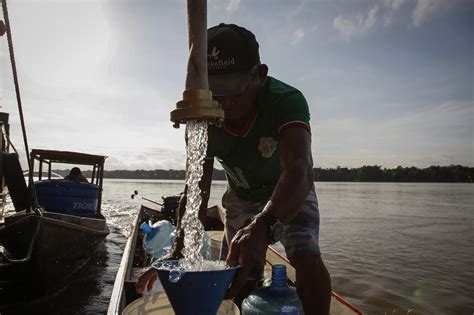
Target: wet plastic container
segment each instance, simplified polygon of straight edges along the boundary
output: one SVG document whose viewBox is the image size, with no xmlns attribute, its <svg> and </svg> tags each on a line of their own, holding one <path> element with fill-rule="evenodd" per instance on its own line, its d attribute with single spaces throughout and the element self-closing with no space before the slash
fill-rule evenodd
<svg viewBox="0 0 474 315">
<path fill-rule="evenodd" d="M 99 186 L 88 183 L 79 183 L 67 180 L 44 180 L 42 181 L 35 182 L 36 192 L 39 205 L 41 206 L 47 211 L 72 215 L 87 217 L 94 217 L 97 209 L 99 192 Z"/>
<path fill-rule="evenodd" d="M 219 260 L 220 258 L 220 252 L 223 235 L 223 231 L 207 231 L 207 232 L 209 236 L 208 255 L 207 259 L 210 260 Z"/>
<path fill-rule="evenodd" d="M 149 225 L 149 224 L 145 222 L 140 225 L 140 227 L 145 233 L 143 241 L 143 247 L 145 251 L 156 259 L 161 257 L 165 255 L 169 252 L 166 248 L 171 248 L 175 238 L 175 232 L 176 228 L 170 222 L 166 220 L 162 220 L 154 223 L 153 225 Z"/>
<path fill-rule="evenodd" d="M 143 239 L 143 247 L 148 254 L 152 256 L 156 259 L 168 254 L 172 246 L 176 236 L 176 227 L 166 220 L 155 222 L 155 223 L 151 225 L 145 222 L 140 225 L 140 229 L 144 231 L 145 235 Z M 203 243 L 200 252 L 201 256 L 205 259 L 209 259 L 209 237 L 207 231 L 205 231 L 203 237 Z"/>
<path fill-rule="evenodd" d="M 296 292 L 296 288 L 288 286 L 287 281 L 286 266 L 278 264 L 272 266 L 272 281 L 270 286 L 257 289 L 248 296 L 242 303 L 242 314 L 245 315 L 274 315 L 272 314 L 300 315 L 304 314 L 303 308 Z"/>
</svg>

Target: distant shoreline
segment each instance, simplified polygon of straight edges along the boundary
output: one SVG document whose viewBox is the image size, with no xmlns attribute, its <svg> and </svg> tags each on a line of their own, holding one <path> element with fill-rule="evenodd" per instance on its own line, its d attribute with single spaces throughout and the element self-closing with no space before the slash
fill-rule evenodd
<svg viewBox="0 0 474 315">
<path fill-rule="evenodd" d="M 357 168 L 347 168 L 343 167 L 331 168 L 313 168 L 315 181 L 322 182 L 422 182 L 431 183 L 435 182 L 448 183 L 472 183 L 474 180 L 474 167 L 470 167 L 458 165 L 444 166 L 431 166 L 426 168 L 406 167 L 399 166 L 395 168 L 390 169 L 376 165 L 372 166 L 364 166 Z M 130 179 L 185 180 L 185 170 L 158 170 L 104 170 L 104 178 L 111 179 Z M 213 176 L 213 180 L 225 180 L 225 172 L 222 170 L 214 169 Z M 70 170 L 53 170 L 59 175 L 64 176 L 68 174 Z M 84 170 L 83 172 L 85 176 L 90 177 L 92 171 Z"/>
</svg>

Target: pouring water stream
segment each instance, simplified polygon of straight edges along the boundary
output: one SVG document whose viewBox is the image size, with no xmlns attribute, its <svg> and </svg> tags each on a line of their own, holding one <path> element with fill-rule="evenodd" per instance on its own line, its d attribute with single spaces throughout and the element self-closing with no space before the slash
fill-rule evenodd
<svg viewBox="0 0 474 315">
<path fill-rule="evenodd" d="M 199 219 L 199 210 L 202 200 L 200 192 L 199 183 L 203 174 L 203 164 L 207 149 L 207 122 L 197 121 L 193 120 L 187 122 L 186 128 L 187 142 L 187 162 L 186 185 L 188 186 L 186 210 L 181 222 L 185 234 L 184 241 L 184 246 L 182 253 L 184 257 L 180 262 L 178 266 L 170 267 L 169 281 L 175 283 L 181 279 L 187 271 L 198 271 L 219 270 L 227 268 L 224 261 L 213 261 L 205 260 L 201 254 L 201 247 L 203 246 L 204 228 Z M 166 265 L 161 265 L 161 268 L 166 268 Z"/>
</svg>

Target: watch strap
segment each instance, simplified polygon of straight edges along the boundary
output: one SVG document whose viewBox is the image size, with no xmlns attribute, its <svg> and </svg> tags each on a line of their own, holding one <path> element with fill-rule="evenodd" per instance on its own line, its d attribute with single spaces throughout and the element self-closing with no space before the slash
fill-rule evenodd
<svg viewBox="0 0 474 315">
<path fill-rule="evenodd" d="M 255 216 L 255 219 L 259 219 L 264 222 L 267 226 L 269 230 L 269 235 L 270 244 L 273 244 L 280 240 L 282 236 L 282 231 L 283 227 L 282 225 L 276 217 L 269 213 L 265 211 L 261 212 Z"/>
<path fill-rule="evenodd" d="M 274 216 L 268 212 L 264 211 L 262 211 L 259 213 L 254 217 L 259 218 L 263 221 L 263 222 L 267 224 L 267 226 L 271 229 L 275 224 L 279 223 L 278 219 Z"/>
</svg>

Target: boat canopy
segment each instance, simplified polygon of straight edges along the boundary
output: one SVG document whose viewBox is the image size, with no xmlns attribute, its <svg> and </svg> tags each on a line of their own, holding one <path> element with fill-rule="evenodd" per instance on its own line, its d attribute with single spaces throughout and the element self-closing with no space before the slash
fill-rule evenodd
<svg viewBox="0 0 474 315">
<path fill-rule="evenodd" d="M 81 165 L 88 165 L 93 167 L 91 179 L 91 183 L 94 183 L 102 187 L 104 167 L 105 160 L 108 156 L 95 155 L 83 153 L 66 151 L 34 149 L 31 151 L 32 169 L 34 171 L 34 164 L 36 159 L 39 163 L 39 172 L 38 176 L 40 181 L 42 179 L 43 167 L 43 163 L 48 164 L 48 179 L 51 179 L 51 173 L 52 175 L 51 167 L 53 163 L 57 163 Z"/>
<path fill-rule="evenodd" d="M 55 162 L 56 163 L 76 164 L 85 165 L 103 165 L 107 156 L 96 155 L 74 152 L 67 151 L 47 150 L 33 149 L 31 152 L 31 157 L 42 162 L 51 163 Z"/>
</svg>

